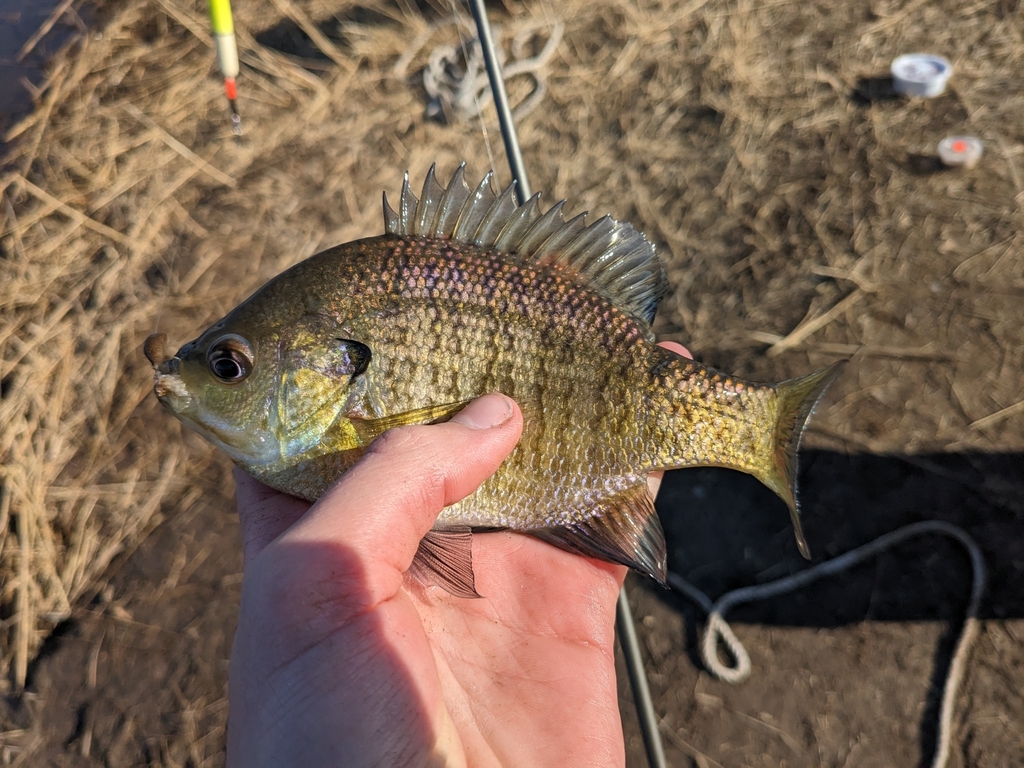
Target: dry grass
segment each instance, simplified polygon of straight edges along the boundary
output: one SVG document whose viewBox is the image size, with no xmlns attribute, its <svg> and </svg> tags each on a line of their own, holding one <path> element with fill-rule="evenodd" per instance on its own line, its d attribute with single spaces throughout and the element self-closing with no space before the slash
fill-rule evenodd
<svg viewBox="0 0 1024 768">
<path fill-rule="evenodd" d="M 1024 20 L 1001 5 L 905 2 L 855 4 L 685 0 L 600 0 L 510 6 L 502 22 L 505 41 L 524 29 L 563 22 L 566 32 L 547 73 L 547 100 L 519 128 L 534 187 L 571 200 L 571 207 L 627 217 L 663 246 L 677 294 L 666 302 L 659 328 L 688 342 L 707 362 L 766 379 L 795 374 L 840 355 L 856 358 L 820 433 L 878 450 L 1021 447 L 1020 419 L 1024 275 L 1020 257 L 1024 227 L 1024 98 L 1016 83 L 1024 52 Z M 432 27 L 444 14 L 377 1 L 361 7 L 322 0 L 284 0 L 236 7 L 244 70 L 240 85 L 246 139 L 232 142 L 201 1 L 154 0 L 112 10 L 100 36 L 83 37 L 55 61 L 34 113 L 10 132 L 13 145 L 2 180 L 0 276 L 0 603 L 5 621 L 0 666 L 20 685 L 43 638 L 95 584 L 113 557 L 138 541 L 157 519 L 217 490 L 190 482 L 213 457 L 156 408 L 140 342 L 158 326 L 181 343 L 280 269 L 333 243 L 380 232 L 379 190 L 396 190 L 403 169 L 419 177 L 434 160 L 446 175 L 464 158 L 478 174 L 490 163 L 479 123 L 442 126 L 423 121 L 422 88 L 393 71 L 413 39 L 425 42 L 407 71 L 418 72 L 433 44 L 455 42 L 453 25 Z M 913 49 L 940 51 L 955 62 L 954 93 L 934 102 L 860 104 L 851 97 L 861 77 L 883 74 L 894 55 Z M 971 175 L 915 175 L 914 167 L 943 134 L 973 132 L 986 140 L 987 155 Z M 288 56 L 268 45 L 298 38 L 307 33 Z M 500 147 L 492 110 L 484 112 L 490 142 Z"/>
</svg>

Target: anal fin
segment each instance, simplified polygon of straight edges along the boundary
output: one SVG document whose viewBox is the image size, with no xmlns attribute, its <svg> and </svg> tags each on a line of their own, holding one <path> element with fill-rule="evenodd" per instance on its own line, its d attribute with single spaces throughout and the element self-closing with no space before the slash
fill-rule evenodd
<svg viewBox="0 0 1024 768">
<path fill-rule="evenodd" d="M 591 515 L 564 526 L 551 527 L 528 531 L 531 535 L 568 551 L 625 565 L 667 586 L 667 562 L 665 537 L 647 485 L 643 483 L 620 493 L 600 503 Z"/>
<path fill-rule="evenodd" d="M 472 532 L 468 529 L 443 530 L 431 529 L 422 539 L 410 569 L 410 573 L 424 584 L 439 586 L 454 596 L 464 598 L 479 598 L 475 585 L 472 561 Z"/>
</svg>

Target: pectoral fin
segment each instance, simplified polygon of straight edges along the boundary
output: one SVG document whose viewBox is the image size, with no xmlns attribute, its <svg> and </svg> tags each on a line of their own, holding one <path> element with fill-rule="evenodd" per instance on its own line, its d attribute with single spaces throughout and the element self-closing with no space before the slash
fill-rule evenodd
<svg viewBox="0 0 1024 768">
<path fill-rule="evenodd" d="M 464 598 L 479 598 L 475 585 L 472 561 L 472 532 L 467 528 L 454 530 L 429 530 L 421 541 L 410 569 L 411 574 L 425 584 L 440 586 L 454 596 Z"/>
<path fill-rule="evenodd" d="M 432 424 L 446 421 L 465 406 L 470 400 L 464 400 L 459 402 L 425 407 L 377 418 L 366 419 L 356 418 L 351 419 L 362 444 L 365 445 L 389 429 L 396 427 L 415 424 Z"/>
<path fill-rule="evenodd" d="M 601 502 L 591 515 L 565 526 L 552 527 L 528 531 L 531 535 L 568 551 L 622 564 L 651 577 L 666 587 L 667 568 L 666 545 L 663 531 L 647 486 L 645 482 Z"/>
</svg>

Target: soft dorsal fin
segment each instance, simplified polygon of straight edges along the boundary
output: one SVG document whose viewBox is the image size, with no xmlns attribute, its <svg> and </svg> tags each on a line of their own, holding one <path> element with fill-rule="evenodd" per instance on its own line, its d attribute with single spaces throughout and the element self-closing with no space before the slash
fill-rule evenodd
<svg viewBox="0 0 1024 768">
<path fill-rule="evenodd" d="M 448 239 L 487 248 L 493 248 L 514 257 L 518 263 L 556 267 L 607 298 L 617 306 L 649 324 L 653 319 L 657 305 L 668 288 L 664 270 L 652 244 L 629 224 L 616 221 L 607 216 L 586 227 L 584 213 L 566 221 L 563 217 L 564 199 L 542 214 L 538 194 L 521 206 L 517 204 L 514 181 L 498 196 L 491 189 L 491 172 L 473 190 L 465 181 L 465 163 L 458 168 L 446 189 L 436 180 L 434 165 L 430 167 L 419 198 L 412 192 L 406 173 L 397 213 L 383 196 L 386 234 Z"/>
</svg>

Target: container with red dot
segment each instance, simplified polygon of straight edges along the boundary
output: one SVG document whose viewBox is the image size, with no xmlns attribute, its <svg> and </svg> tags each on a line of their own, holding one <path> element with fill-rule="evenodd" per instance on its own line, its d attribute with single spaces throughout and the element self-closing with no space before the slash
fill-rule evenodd
<svg viewBox="0 0 1024 768">
<path fill-rule="evenodd" d="M 971 136 L 950 136 L 942 140 L 938 145 L 938 154 L 943 164 L 949 167 L 972 168 L 980 159 L 983 149 L 983 144 L 978 138 Z"/>
</svg>

